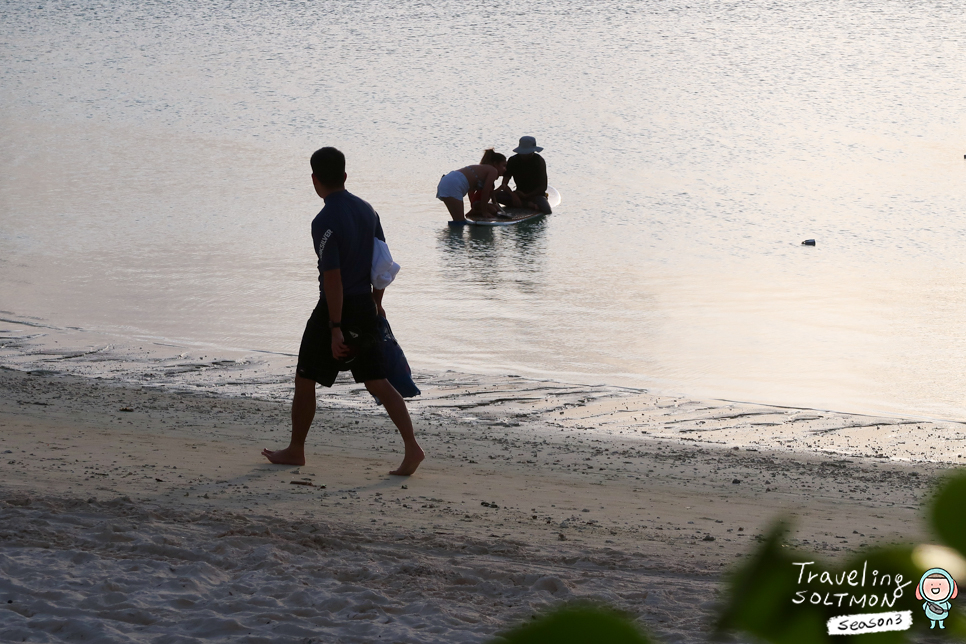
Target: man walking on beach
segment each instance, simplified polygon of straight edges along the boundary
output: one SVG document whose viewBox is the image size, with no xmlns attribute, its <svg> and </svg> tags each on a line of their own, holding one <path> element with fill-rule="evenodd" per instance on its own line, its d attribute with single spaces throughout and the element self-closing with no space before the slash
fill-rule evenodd
<svg viewBox="0 0 966 644">
<path fill-rule="evenodd" d="M 374 238 L 386 241 L 378 216 L 369 204 L 345 190 L 345 157 L 339 150 L 325 146 L 311 156 L 312 178 L 316 192 L 326 203 L 312 223 L 312 233 L 320 275 L 320 299 L 306 326 L 299 352 L 292 409 L 292 436 L 288 448 L 274 451 L 263 449 L 262 454 L 274 464 L 305 465 L 304 443 L 316 411 L 315 384 L 331 387 L 339 371 L 351 370 L 355 381 L 363 383 L 369 392 L 380 400 L 404 440 L 405 452 L 402 464 L 391 475 L 412 475 L 426 456 L 415 439 L 411 419 L 404 400 L 386 379 L 380 352 L 377 346 L 377 315 L 386 315 L 382 306 L 383 290 L 373 290 L 370 280 Z"/>
<path fill-rule="evenodd" d="M 526 207 L 549 214 L 553 211 L 546 197 L 548 184 L 546 163 L 538 153 L 544 149 L 536 145 L 536 139 L 531 136 L 523 136 L 519 141 L 519 146 L 513 150 L 516 154 L 507 160 L 506 170 L 501 184 L 494 193 L 499 203 L 517 208 Z M 511 177 L 514 181 L 516 189 L 511 191 L 508 184 Z"/>
</svg>

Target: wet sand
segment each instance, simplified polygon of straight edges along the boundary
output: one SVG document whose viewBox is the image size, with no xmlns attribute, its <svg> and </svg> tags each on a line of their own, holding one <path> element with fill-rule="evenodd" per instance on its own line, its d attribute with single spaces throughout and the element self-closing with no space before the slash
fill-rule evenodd
<svg viewBox="0 0 966 644">
<path fill-rule="evenodd" d="M 272 466 L 258 452 L 287 445 L 289 408 L 285 402 L 215 397 L 78 377 L 0 370 L 0 640 L 16 640 L 32 634 L 53 642 L 83 636 L 112 641 L 160 641 L 172 638 L 280 642 L 484 642 L 509 626 L 567 600 L 584 599 L 619 607 L 664 641 L 706 641 L 723 573 L 749 553 L 757 537 L 780 515 L 795 521 L 788 545 L 832 559 L 865 545 L 925 539 L 920 510 L 939 476 L 957 461 L 963 425 L 655 396 L 633 390 L 445 373 L 419 379 L 424 394 L 409 405 L 427 459 L 412 478 L 387 475 L 401 460 L 403 446 L 391 423 L 360 386 L 342 383 L 319 397 L 319 410 L 307 444 L 307 466 Z"/>
</svg>

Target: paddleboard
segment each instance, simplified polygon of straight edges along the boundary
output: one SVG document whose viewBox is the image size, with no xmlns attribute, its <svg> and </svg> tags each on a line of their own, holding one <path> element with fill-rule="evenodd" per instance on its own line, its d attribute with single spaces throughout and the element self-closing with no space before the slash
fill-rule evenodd
<svg viewBox="0 0 966 644">
<path fill-rule="evenodd" d="M 516 224 L 545 216 L 545 213 L 525 208 L 512 208 L 504 207 L 505 215 L 491 218 L 475 217 L 467 216 L 466 223 L 471 225 L 484 226 L 504 226 Z M 552 187 L 548 187 L 547 192 L 547 199 L 553 209 L 555 207 L 561 203 L 561 197 L 558 191 Z"/>
</svg>

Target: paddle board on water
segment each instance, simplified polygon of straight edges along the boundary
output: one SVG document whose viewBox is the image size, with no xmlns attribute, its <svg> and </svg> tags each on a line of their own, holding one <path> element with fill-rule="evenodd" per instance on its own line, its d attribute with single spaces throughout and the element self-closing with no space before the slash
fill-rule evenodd
<svg viewBox="0 0 966 644">
<path fill-rule="evenodd" d="M 507 216 L 490 218 L 474 217 L 467 216 L 466 223 L 471 225 L 484 226 L 504 226 L 516 224 L 545 216 L 543 212 L 535 211 L 525 208 L 503 208 Z M 561 197 L 558 191 L 552 187 L 548 187 L 547 192 L 547 198 L 552 208 L 557 206 L 561 201 Z"/>
</svg>

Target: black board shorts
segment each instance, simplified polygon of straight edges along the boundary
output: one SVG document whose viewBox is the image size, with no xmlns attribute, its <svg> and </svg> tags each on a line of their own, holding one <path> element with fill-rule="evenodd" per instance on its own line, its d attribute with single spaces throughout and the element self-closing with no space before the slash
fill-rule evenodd
<svg viewBox="0 0 966 644">
<path fill-rule="evenodd" d="M 387 378 L 381 353 L 377 345 L 378 331 L 376 307 L 370 295 L 358 296 L 348 296 L 344 297 L 341 325 L 345 342 L 353 350 L 349 357 L 341 360 L 334 358 L 331 347 L 331 332 L 328 326 L 330 318 L 326 301 L 320 300 L 308 321 L 300 345 L 296 374 L 326 387 L 331 387 L 340 371 L 351 371 L 356 383 Z"/>
</svg>

